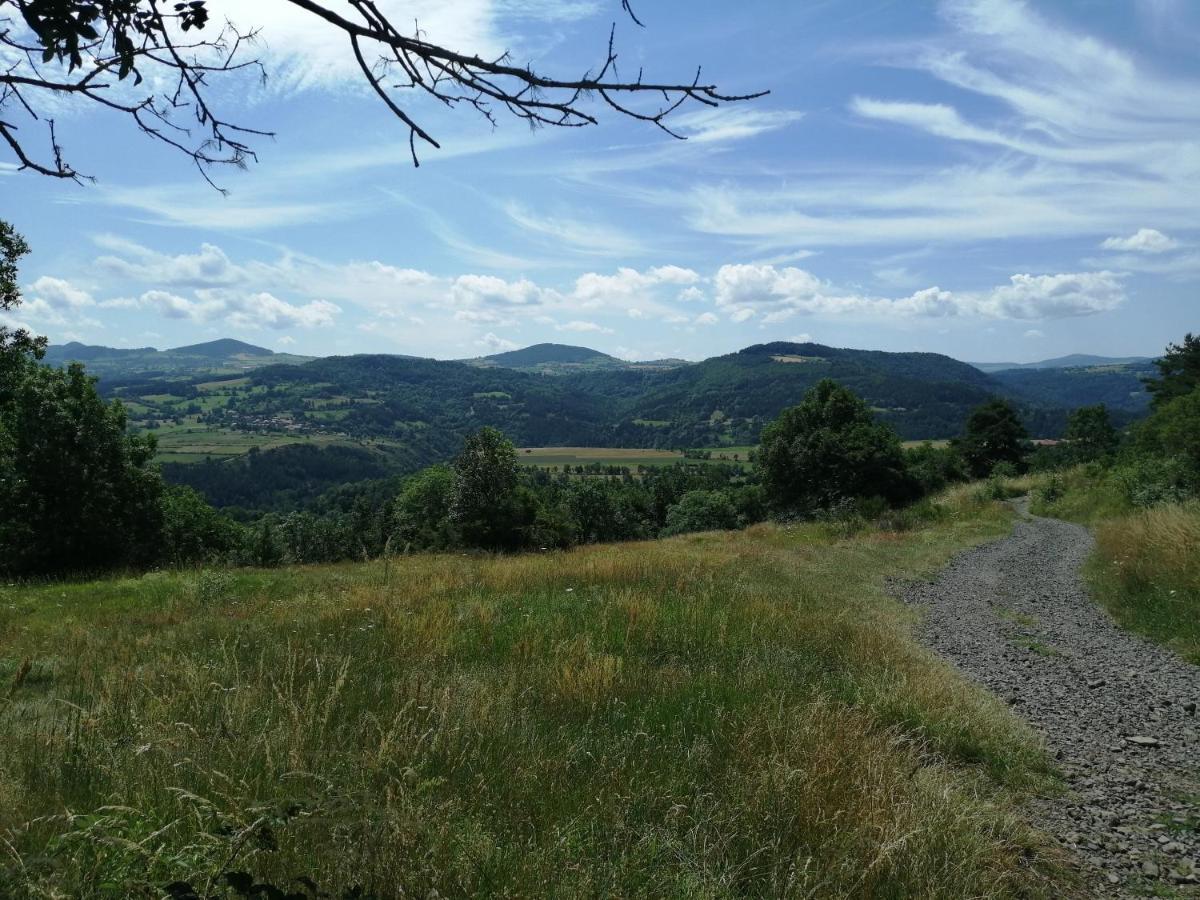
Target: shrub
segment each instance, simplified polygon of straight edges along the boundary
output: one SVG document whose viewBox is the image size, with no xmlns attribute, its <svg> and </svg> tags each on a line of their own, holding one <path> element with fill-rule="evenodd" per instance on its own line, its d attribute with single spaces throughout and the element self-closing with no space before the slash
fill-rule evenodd
<svg viewBox="0 0 1200 900">
<path fill-rule="evenodd" d="M 665 525 L 660 534 L 667 536 L 691 532 L 731 529 L 737 525 L 738 514 L 728 495 L 722 491 L 696 490 L 685 493 L 678 503 L 669 509 Z"/>
</svg>

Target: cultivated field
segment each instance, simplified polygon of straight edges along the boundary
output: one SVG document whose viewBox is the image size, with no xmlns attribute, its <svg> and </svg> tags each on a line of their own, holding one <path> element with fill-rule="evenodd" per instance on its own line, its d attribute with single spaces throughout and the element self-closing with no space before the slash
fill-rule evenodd
<svg viewBox="0 0 1200 900">
<path fill-rule="evenodd" d="M 325 435 L 275 434 L 237 431 L 187 424 L 181 426 L 168 425 L 154 431 L 158 441 L 157 459 L 161 462 L 197 462 L 207 458 L 222 459 L 241 455 L 256 447 L 262 451 L 293 444 L 311 444 L 317 446 L 325 446 L 335 443 L 352 444 L 348 439 Z"/>
<path fill-rule="evenodd" d="M 545 467 L 554 467 L 598 464 L 602 465 L 633 466 L 669 465 L 683 460 L 683 454 L 677 451 L 627 448 L 567 447 L 518 448 L 518 459 L 522 464 Z"/>
<path fill-rule="evenodd" d="M 596 464 L 634 467 L 640 466 L 671 465 L 688 459 L 682 451 L 635 448 L 568 447 L 518 448 L 518 458 L 523 464 L 542 467 L 585 466 Z M 700 452 L 709 452 L 711 456 L 709 460 L 697 459 L 690 460 L 696 462 L 710 462 L 747 463 L 753 447 L 724 447 L 720 448 L 705 448 Z"/>
<path fill-rule="evenodd" d="M 358 884 L 380 896 L 927 897 L 1061 896 L 1063 885 L 1045 838 L 1028 830 L 1012 810 L 1025 793 L 1051 784 L 1038 742 L 1001 703 L 969 684 L 912 640 L 912 614 L 885 594 L 884 578 L 928 575 L 960 548 L 1007 532 L 1011 512 L 965 488 L 921 515 L 907 511 L 864 531 L 840 524 L 776 527 L 508 558 L 416 556 L 364 564 L 265 570 L 166 572 L 90 583 L 0 587 L 0 734 L 0 881 L 14 897 L 159 896 L 174 881 L 204 893 L 234 871 L 291 891 L 306 876 L 335 896 Z"/>
</svg>

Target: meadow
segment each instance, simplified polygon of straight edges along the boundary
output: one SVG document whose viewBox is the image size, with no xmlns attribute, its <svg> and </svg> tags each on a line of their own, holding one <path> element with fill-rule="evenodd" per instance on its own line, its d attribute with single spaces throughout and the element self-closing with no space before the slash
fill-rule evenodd
<svg viewBox="0 0 1200 900">
<path fill-rule="evenodd" d="M 1023 798 L 1057 784 L 1039 743 L 1001 702 L 968 683 L 914 642 L 913 613 L 887 595 L 884 579 L 928 576 L 958 550 L 1008 532 L 1012 510 L 967 487 L 874 525 L 840 522 L 780 525 L 523 556 L 407 556 L 360 564 L 276 569 L 169 571 L 91 582 L 4 586 L 0 592 L 0 879 L 6 897 L 154 897 L 168 884 L 210 898 L 261 883 L 295 891 L 306 877 L 334 896 L 381 896 L 942 897 L 1058 896 L 1071 887 L 1045 837 L 1028 829 L 1016 811 Z"/>
</svg>

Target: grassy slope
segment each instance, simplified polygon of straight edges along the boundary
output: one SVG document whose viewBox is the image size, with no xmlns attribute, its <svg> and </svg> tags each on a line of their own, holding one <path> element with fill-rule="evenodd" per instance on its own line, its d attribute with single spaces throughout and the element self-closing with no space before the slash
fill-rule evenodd
<svg viewBox="0 0 1200 900">
<path fill-rule="evenodd" d="M 1063 495 L 1050 503 L 1036 497 L 1032 511 L 1086 524 L 1096 532 L 1096 550 L 1086 569 L 1093 595 L 1111 612 L 1119 623 L 1175 650 L 1183 657 L 1200 666 L 1200 553 L 1200 503 L 1168 503 L 1149 509 L 1134 509 L 1113 476 L 1080 467 L 1062 477 Z"/>
<path fill-rule="evenodd" d="M 1006 532 L 1010 514 L 1000 504 L 982 505 L 965 491 L 948 501 L 946 518 L 919 531 L 838 537 L 822 526 L 772 527 L 512 558 L 417 557 L 361 565 L 152 575 L 84 584 L 0 588 L 0 684 L 14 685 L 0 712 L 0 881 L 16 896 L 144 896 L 132 886 L 188 879 L 199 885 L 226 867 L 280 883 L 309 874 L 330 891 L 361 882 L 387 896 L 478 895 L 989 897 L 1054 893 L 1056 876 L 1046 845 L 1019 822 L 1011 805 L 1048 771 L 1036 741 L 998 702 L 968 684 L 912 642 L 908 612 L 885 596 L 884 577 L 929 574 L 962 547 Z"/>
</svg>

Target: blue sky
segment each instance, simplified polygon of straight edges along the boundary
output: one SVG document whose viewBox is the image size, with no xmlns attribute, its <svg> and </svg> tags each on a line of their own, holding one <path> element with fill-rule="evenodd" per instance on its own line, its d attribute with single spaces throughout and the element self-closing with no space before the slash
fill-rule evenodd
<svg viewBox="0 0 1200 900">
<path fill-rule="evenodd" d="M 13 222 L 34 247 L 24 264 L 21 321 L 58 341 L 164 347 L 227 336 L 301 354 L 392 352 L 457 359 L 545 341 L 582 344 L 628 358 L 707 357 L 769 340 L 813 340 L 837 346 L 943 352 L 962 359 L 1029 361 L 1067 353 L 1152 354 L 1200 325 L 1200 5 L 1186 0 L 1003 0 L 784 2 L 777 0 L 641 0 L 642 30 L 622 16 L 618 0 L 391 0 L 379 4 L 401 23 L 417 18 L 431 38 L 483 55 L 505 48 L 547 71 L 572 75 L 600 61 L 613 20 L 624 72 L 687 81 L 698 63 L 727 92 L 771 89 L 770 97 L 713 110 L 690 106 L 674 119 L 686 142 L 597 108 L 598 128 L 534 130 L 501 115 L 495 130 L 467 110 L 447 111 L 412 96 L 410 112 L 443 143 L 410 166 L 405 132 L 355 75 L 338 34 L 278 0 L 209 0 L 214 14 L 263 28 L 266 85 L 235 78 L 214 88 L 226 117 L 277 132 L 248 171 L 216 173 L 228 196 L 213 192 L 183 159 L 147 142 L 118 118 L 64 107 L 53 111 L 69 161 L 98 180 L 82 187 L 20 172 L 0 153 L 0 216 Z"/>
</svg>

